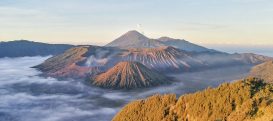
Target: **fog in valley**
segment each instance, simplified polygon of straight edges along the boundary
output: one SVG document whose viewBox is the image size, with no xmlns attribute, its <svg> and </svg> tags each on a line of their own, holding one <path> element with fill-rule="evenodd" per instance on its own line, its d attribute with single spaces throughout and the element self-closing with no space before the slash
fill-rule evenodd
<svg viewBox="0 0 273 121">
<path fill-rule="evenodd" d="M 119 111 L 119 109 L 129 102 L 136 99 L 141 99 L 158 93 L 162 94 L 169 93 L 175 93 L 179 95 L 203 89 L 209 86 L 214 87 L 221 83 L 243 78 L 246 76 L 250 68 L 249 66 L 232 67 L 196 72 L 168 75 L 168 76 L 173 77 L 175 81 L 171 84 L 153 88 L 129 90 L 119 90 L 103 89 L 92 86 L 87 82 L 83 80 L 76 80 L 70 79 L 62 80 L 58 80 L 54 78 L 46 77 L 39 77 L 40 72 L 31 67 L 41 63 L 49 57 L 21 57 L 19 58 L 0 58 L 0 65 L 0 121 L 70 121 L 80 120 L 82 121 L 99 120 L 97 121 L 111 120 L 114 115 Z"/>
</svg>

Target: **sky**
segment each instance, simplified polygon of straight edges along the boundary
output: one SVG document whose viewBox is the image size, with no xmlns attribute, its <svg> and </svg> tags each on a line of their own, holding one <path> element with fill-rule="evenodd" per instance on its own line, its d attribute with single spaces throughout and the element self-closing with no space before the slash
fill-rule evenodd
<svg viewBox="0 0 273 121">
<path fill-rule="evenodd" d="M 157 38 L 164 36 L 189 40 L 191 42 L 203 45 L 234 45 L 265 46 L 273 46 L 273 0 L 0 0 L 0 41 L 6 41 L 24 39 L 42 42 L 55 43 L 82 44 L 90 44 L 103 45 L 111 41 L 130 30 L 137 30 L 142 32 L 147 36 L 151 38 Z"/>
</svg>

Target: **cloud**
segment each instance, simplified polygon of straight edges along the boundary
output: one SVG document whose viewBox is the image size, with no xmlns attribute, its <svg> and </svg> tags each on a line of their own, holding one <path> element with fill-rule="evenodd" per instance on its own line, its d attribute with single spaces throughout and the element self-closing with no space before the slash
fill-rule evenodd
<svg viewBox="0 0 273 121">
<path fill-rule="evenodd" d="M 39 77 L 40 72 L 30 67 L 38 64 L 45 60 L 45 59 L 49 57 L 23 57 L 19 58 L 0 58 L 0 99 L 1 97 L 0 106 L 0 113 L 1 115 L 0 120 L 4 120 L 9 119 L 13 120 L 40 121 L 67 121 L 78 120 L 87 121 L 91 119 L 104 120 L 110 120 L 120 107 L 118 106 L 105 107 L 103 104 L 94 105 L 93 101 L 97 101 L 102 102 L 109 103 L 116 97 L 110 97 L 109 99 L 100 97 L 100 94 L 105 93 L 102 89 L 94 87 L 84 84 L 83 80 L 77 80 L 69 79 L 61 81 L 56 79 L 52 78 Z"/>
<path fill-rule="evenodd" d="M 241 75 L 234 69 L 230 71 L 233 72 L 227 77 L 220 74 L 221 73 L 228 73 L 217 70 L 217 75 L 215 75 L 215 71 L 213 71 L 211 77 L 209 72 L 195 73 L 184 73 L 181 75 L 177 75 L 180 81 L 178 81 L 172 84 L 153 88 L 149 88 L 125 91 L 123 90 L 119 90 L 103 89 L 89 85 L 83 80 L 65 79 L 67 80 L 59 80 L 52 78 L 48 78 L 37 76 L 42 73 L 30 67 L 37 65 L 49 57 L 22 57 L 20 58 L 0 58 L 0 114 L 0 120 L 8 120 L 41 121 L 73 121 L 77 120 L 86 121 L 92 120 L 107 121 L 111 119 L 124 105 L 133 100 L 145 98 L 145 97 L 159 93 L 161 94 L 172 93 L 180 94 L 179 95 L 201 89 L 207 86 L 203 83 L 195 83 L 188 85 L 191 82 L 200 82 L 204 81 L 210 84 L 215 82 L 215 80 L 220 80 L 226 78 L 240 78 Z M 190 81 L 184 84 L 184 80 Z M 212 82 L 206 80 L 208 79 L 213 80 Z"/>
</svg>

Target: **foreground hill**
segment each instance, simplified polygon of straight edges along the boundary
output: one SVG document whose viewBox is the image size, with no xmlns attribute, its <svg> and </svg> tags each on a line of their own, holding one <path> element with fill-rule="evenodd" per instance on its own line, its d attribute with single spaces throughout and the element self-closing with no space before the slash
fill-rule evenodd
<svg viewBox="0 0 273 121">
<path fill-rule="evenodd" d="M 115 47 L 128 49 L 133 48 L 155 48 L 165 46 L 170 46 L 186 51 L 205 52 L 217 52 L 217 51 L 200 46 L 189 42 L 185 40 L 175 39 L 167 37 L 162 37 L 158 39 L 151 39 L 140 33 L 134 30 L 133 31 L 129 31 L 118 38 L 106 45 L 108 47 Z"/>
<path fill-rule="evenodd" d="M 41 56 L 56 55 L 62 53 L 66 50 L 74 46 L 70 45 L 62 44 L 49 44 L 37 42 L 30 41 L 24 40 L 16 40 L 18 41 L 0 42 L 0 58 L 3 57 L 14 57 L 33 56 Z"/>
<path fill-rule="evenodd" d="M 148 98 L 144 100 L 140 100 L 136 101 L 130 103 L 121 110 L 113 119 L 113 121 L 225 121 L 246 121 L 244 120 L 253 121 L 271 121 L 273 118 L 273 85 L 265 82 L 259 79 L 251 78 L 229 84 L 223 84 L 217 88 L 213 89 L 210 88 L 193 94 L 189 94 L 182 96 L 177 99 L 175 95 L 162 95 L 164 96 L 156 95 Z"/>
<path fill-rule="evenodd" d="M 129 62 L 123 61 L 125 62 L 120 62 L 113 67 L 106 71 L 106 72 L 99 75 L 92 79 L 92 84 L 96 85 L 97 86 L 109 88 L 124 88 L 128 89 L 133 88 L 137 88 L 148 87 L 162 84 L 169 83 L 168 82 L 167 78 L 163 76 L 156 72 L 149 69 L 142 64 L 138 62 Z"/>
<path fill-rule="evenodd" d="M 273 61 L 269 61 L 264 63 L 263 63 L 256 66 L 252 68 L 251 73 L 250 71 L 250 76 L 261 78 L 271 83 L 273 83 Z"/>
</svg>

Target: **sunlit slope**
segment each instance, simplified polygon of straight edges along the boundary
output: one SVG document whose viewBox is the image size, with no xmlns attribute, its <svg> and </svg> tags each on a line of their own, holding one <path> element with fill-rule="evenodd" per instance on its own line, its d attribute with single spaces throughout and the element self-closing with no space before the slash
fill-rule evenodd
<svg viewBox="0 0 273 121">
<path fill-rule="evenodd" d="M 193 94 L 183 95 L 177 101 L 174 95 L 163 95 L 165 96 L 156 95 L 148 98 L 144 100 L 140 100 L 132 102 L 125 106 L 113 119 L 113 121 L 225 121 L 223 120 L 232 121 L 241 121 L 245 120 L 250 121 L 271 121 L 273 118 L 273 103 L 272 105 L 273 97 L 273 85 L 265 82 L 259 79 L 254 78 L 250 78 L 229 84 L 223 84 L 217 88 L 212 89 L 210 88 Z"/>
<path fill-rule="evenodd" d="M 268 82 L 272 83 L 273 81 L 273 61 L 269 61 L 264 63 L 263 63 L 256 66 L 252 68 L 251 73 L 250 71 L 250 76 L 256 77 L 264 79 Z"/>
</svg>

